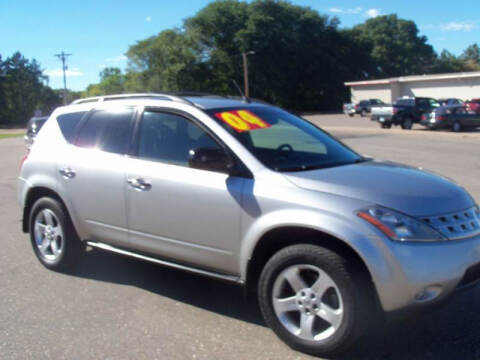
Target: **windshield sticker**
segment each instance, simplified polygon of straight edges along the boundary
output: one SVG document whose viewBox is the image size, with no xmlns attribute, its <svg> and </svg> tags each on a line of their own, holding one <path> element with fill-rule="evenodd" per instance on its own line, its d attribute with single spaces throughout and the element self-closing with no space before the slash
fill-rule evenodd
<svg viewBox="0 0 480 360">
<path fill-rule="evenodd" d="M 254 130 L 268 128 L 272 126 L 251 112 L 247 110 L 233 110 L 219 113 L 215 113 L 215 116 L 221 120 L 226 123 L 236 131 L 241 132 Z"/>
</svg>

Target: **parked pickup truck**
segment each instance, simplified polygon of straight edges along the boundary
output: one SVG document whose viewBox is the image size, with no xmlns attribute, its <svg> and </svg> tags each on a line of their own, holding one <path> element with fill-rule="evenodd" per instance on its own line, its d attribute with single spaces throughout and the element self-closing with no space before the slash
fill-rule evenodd
<svg viewBox="0 0 480 360">
<path fill-rule="evenodd" d="M 393 105 L 389 104 L 384 104 L 383 106 L 372 108 L 371 116 L 371 120 L 379 122 L 382 128 L 391 128 L 394 114 L 393 111 Z"/>
<path fill-rule="evenodd" d="M 403 97 L 396 100 L 393 106 L 386 106 L 378 107 L 372 111 L 371 119 L 380 123 L 382 128 L 389 128 L 393 125 L 400 125 L 403 129 L 410 130 L 414 123 L 419 123 L 423 114 L 432 112 L 432 111 L 440 106 L 435 99 L 420 97 Z"/>
</svg>

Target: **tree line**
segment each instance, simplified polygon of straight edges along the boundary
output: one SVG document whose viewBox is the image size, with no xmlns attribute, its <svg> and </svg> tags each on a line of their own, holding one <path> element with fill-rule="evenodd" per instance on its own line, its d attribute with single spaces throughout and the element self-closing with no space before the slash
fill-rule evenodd
<svg viewBox="0 0 480 360">
<path fill-rule="evenodd" d="M 321 14 L 310 8 L 276 0 L 255 0 L 249 3 L 235 0 L 224 0 L 210 3 L 192 17 L 185 20 L 180 28 L 168 29 L 130 46 L 127 52 L 128 65 L 125 71 L 112 67 L 101 70 L 99 83 L 89 85 L 85 91 L 72 96 L 90 96 L 129 92 L 160 92 L 193 91 L 229 95 L 236 94 L 231 80 L 243 83 L 242 52 L 255 51 L 254 55 L 249 56 L 250 95 L 295 111 L 320 111 L 337 110 L 349 96 L 344 81 L 364 80 L 407 75 L 480 70 L 480 50 L 477 44 L 471 45 L 458 57 L 444 49 L 439 55 L 435 52 L 425 36 L 421 36 L 415 22 L 399 18 L 393 14 L 373 18 L 351 28 L 342 28 L 338 19 Z M 53 103 L 60 104 L 60 93 L 42 85 L 43 77 L 35 60 L 28 61 L 18 53 L 0 63 L 0 122 L 25 121 L 32 111 L 31 106 L 48 109 Z"/>
</svg>

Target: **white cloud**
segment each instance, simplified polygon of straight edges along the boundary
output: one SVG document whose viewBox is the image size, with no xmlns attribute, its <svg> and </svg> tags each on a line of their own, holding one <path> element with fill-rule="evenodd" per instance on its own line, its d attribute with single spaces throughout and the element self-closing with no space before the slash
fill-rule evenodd
<svg viewBox="0 0 480 360">
<path fill-rule="evenodd" d="M 359 7 L 355 7 L 357 8 L 340 9 L 342 8 L 329 8 L 328 11 L 333 13 L 348 14 L 357 14 L 361 12 L 363 8 Z"/>
<path fill-rule="evenodd" d="M 63 72 L 61 68 L 57 68 L 55 69 L 48 69 L 43 71 L 43 74 L 48 76 L 51 77 L 63 77 Z M 71 70 L 66 69 L 66 76 L 69 77 L 79 77 L 85 75 L 78 68 L 74 68 Z"/>
<path fill-rule="evenodd" d="M 365 11 L 365 14 L 367 17 L 374 18 L 378 16 L 382 15 L 382 13 L 381 9 L 377 8 L 372 8 Z"/>
<path fill-rule="evenodd" d="M 105 61 L 105 62 L 116 63 L 124 61 L 128 60 L 126 59 L 128 58 L 124 55 L 120 55 L 115 57 L 110 58 L 106 58 Z"/>
<path fill-rule="evenodd" d="M 102 68 L 102 69 L 108 67 L 104 64 L 98 64 L 97 67 Z"/>
<path fill-rule="evenodd" d="M 459 31 L 468 32 L 472 31 L 475 27 L 474 23 L 470 21 L 465 21 L 461 22 L 450 22 L 446 24 L 441 24 L 441 29 L 444 31 Z"/>
<path fill-rule="evenodd" d="M 145 19 L 146 22 L 151 22 L 152 19 L 151 16 L 147 16 Z"/>
</svg>

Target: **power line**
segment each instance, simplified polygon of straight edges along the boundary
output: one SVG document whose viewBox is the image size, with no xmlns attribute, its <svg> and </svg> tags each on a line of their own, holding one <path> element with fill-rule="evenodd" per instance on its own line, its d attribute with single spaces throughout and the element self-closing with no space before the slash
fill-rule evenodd
<svg viewBox="0 0 480 360">
<path fill-rule="evenodd" d="M 66 71 L 68 68 L 66 64 L 67 57 L 72 55 L 73 54 L 68 54 L 63 51 L 59 54 L 55 54 L 55 56 L 59 58 L 62 62 L 63 78 L 64 82 L 63 101 L 64 105 L 66 105 L 67 99 L 67 95 L 66 76 Z"/>
</svg>

